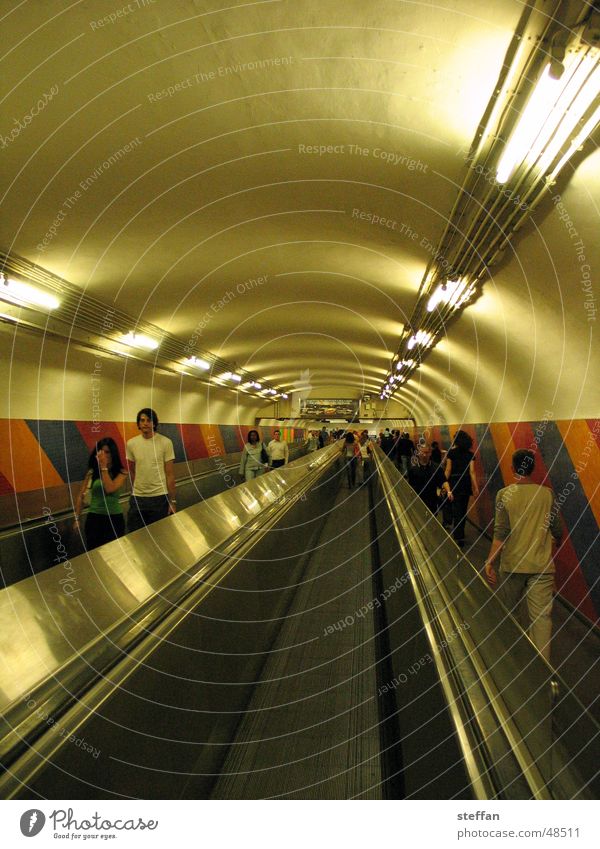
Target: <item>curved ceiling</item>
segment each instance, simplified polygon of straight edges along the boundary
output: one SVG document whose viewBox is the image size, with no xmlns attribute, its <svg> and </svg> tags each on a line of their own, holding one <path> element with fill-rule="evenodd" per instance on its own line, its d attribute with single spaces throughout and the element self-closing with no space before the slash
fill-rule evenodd
<svg viewBox="0 0 600 849">
<path fill-rule="evenodd" d="M 389 0 L 266 0 L 259 2 L 160 0 L 30 3 L 2 3 L 4 93 L 0 134 L 2 219 L 0 241 L 5 250 L 38 265 L 106 305 L 123 311 L 290 392 L 307 371 L 314 391 L 349 397 L 380 390 L 414 309 L 424 273 L 447 224 L 467 168 L 465 158 L 492 98 L 524 6 L 515 0 L 475 4 L 470 0 L 430 4 Z M 519 417 L 564 406 L 585 416 L 598 399 L 582 363 L 590 358 L 590 332 L 572 240 L 550 196 L 540 204 L 486 284 L 481 297 L 462 314 L 397 398 L 422 421 L 441 412 L 453 421 Z M 590 267 L 600 267 L 598 240 L 598 155 L 583 157 L 558 186 L 585 245 Z"/>
</svg>

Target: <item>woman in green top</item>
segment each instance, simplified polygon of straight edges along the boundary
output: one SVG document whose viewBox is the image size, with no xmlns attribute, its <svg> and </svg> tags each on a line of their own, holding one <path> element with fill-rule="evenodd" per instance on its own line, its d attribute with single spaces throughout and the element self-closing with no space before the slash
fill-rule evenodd
<svg viewBox="0 0 600 849">
<path fill-rule="evenodd" d="M 124 535 L 125 530 L 123 512 L 119 499 L 119 493 L 128 475 L 122 466 L 118 447 L 112 438 L 104 438 L 97 443 L 89 458 L 88 470 L 77 499 L 76 507 L 75 530 L 79 530 L 81 512 L 83 508 L 85 495 L 88 491 L 91 497 L 85 527 L 87 549 L 91 550 Z"/>
</svg>

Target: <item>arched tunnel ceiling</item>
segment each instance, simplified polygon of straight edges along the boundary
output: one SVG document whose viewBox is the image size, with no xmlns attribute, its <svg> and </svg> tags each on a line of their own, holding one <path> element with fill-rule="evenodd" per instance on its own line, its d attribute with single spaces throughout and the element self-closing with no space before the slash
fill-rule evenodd
<svg viewBox="0 0 600 849">
<path fill-rule="evenodd" d="M 475 4 L 470 0 L 432 4 L 394 1 L 276 0 L 253 2 L 138 0 L 128 3 L 2 2 L 4 100 L 2 106 L 2 247 L 50 271 L 98 299 L 156 325 L 184 341 L 197 333 L 203 348 L 288 390 L 308 368 L 313 389 L 325 386 L 346 397 L 380 389 L 414 305 L 424 271 L 446 223 L 465 172 L 464 157 L 489 102 L 524 6 L 515 0 Z M 467 309 L 398 398 L 425 419 L 448 378 L 457 381 L 469 420 L 487 420 L 497 415 L 498 392 L 506 391 L 524 416 L 535 384 L 545 387 L 538 404 L 549 407 L 562 379 L 572 392 L 571 409 L 581 409 L 582 388 L 572 376 L 589 354 L 589 334 L 571 241 L 549 198 L 514 244 L 477 303 Z M 585 242 L 589 262 L 600 264 L 597 235 L 598 157 L 590 156 L 560 186 Z"/>
</svg>

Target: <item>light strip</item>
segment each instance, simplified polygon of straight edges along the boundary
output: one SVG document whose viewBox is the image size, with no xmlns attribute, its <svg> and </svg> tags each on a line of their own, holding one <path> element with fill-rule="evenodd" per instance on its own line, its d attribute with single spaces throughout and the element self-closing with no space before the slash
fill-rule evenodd
<svg viewBox="0 0 600 849">
<path fill-rule="evenodd" d="M 598 64 L 598 50 L 591 49 L 584 55 L 569 53 L 562 76 L 555 80 L 550 74 L 550 62 L 546 65 L 536 85 L 513 134 L 507 144 L 498 164 L 496 179 L 501 185 L 509 180 L 517 166 L 526 161 L 533 165 L 540 158 L 539 167 L 542 172 L 547 169 L 578 123 L 600 93 L 600 68 Z M 579 145 L 595 127 L 588 122 L 586 135 L 581 131 Z"/>
<path fill-rule="evenodd" d="M 507 144 L 498 164 L 496 178 L 498 183 L 503 184 L 507 182 L 518 164 L 522 162 L 529 151 L 539 131 L 540 126 L 546 118 L 556 100 L 561 89 L 560 81 L 550 76 L 550 62 L 545 68 L 532 93 L 514 132 Z"/>
<path fill-rule="evenodd" d="M 461 294 L 464 290 L 467 284 L 466 280 L 457 280 L 455 281 L 448 281 L 444 284 L 440 284 L 433 293 L 430 298 L 427 305 L 427 311 L 432 312 L 438 307 L 440 303 L 448 304 L 453 307 L 457 307 L 457 302 Z"/>
<path fill-rule="evenodd" d="M 41 290 L 29 284 L 18 281 L 11 278 L 7 279 L 2 274 L 0 277 L 0 299 L 7 302 L 15 304 L 19 306 L 35 306 L 50 310 L 54 310 L 60 306 L 60 302 L 55 296 Z"/>
<path fill-rule="evenodd" d="M 210 369 L 210 364 L 206 361 L 202 359 L 191 356 L 185 360 L 186 365 L 206 370 Z"/>
<path fill-rule="evenodd" d="M 412 350 L 416 345 L 423 345 L 421 346 L 426 347 L 431 343 L 432 339 L 432 335 L 426 331 L 421 330 L 417 331 L 418 332 L 409 338 L 407 345 L 408 350 Z"/>
<path fill-rule="evenodd" d="M 560 160 L 548 178 L 549 181 L 553 181 L 571 157 L 581 146 L 593 131 L 600 121 L 600 105 L 573 140 L 569 148 Z"/>
<path fill-rule="evenodd" d="M 138 334 L 132 331 L 121 336 L 121 343 L 129 346 L 146 350 L 156 350 L 159 346 L 159 342 L 143 334 Z"/>
</svg>

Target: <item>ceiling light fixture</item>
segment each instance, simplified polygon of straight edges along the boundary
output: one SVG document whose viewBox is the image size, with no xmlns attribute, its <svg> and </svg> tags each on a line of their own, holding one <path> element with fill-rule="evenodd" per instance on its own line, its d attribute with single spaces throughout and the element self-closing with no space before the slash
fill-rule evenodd
<svg viewBox="0 0 600 849">
<path fill-rule="evenodd" d="M 586 52 L 570 50 L 563 65 L 552 61 L 546 64 L 498 163 L 496 179 L 499 184 L 506 184 L 520 164 L 533 165 L 537 162 L 540 171 L 545 173 L 600 93 L 600 51 L 590 47 Z M 597 107 L 577 135 L 578 148 L 594 129 L 600 117 Z M 552 173 L 553 179 L 564 164 L 562 159 Z"/>
<path fill-rule="evenodd" d="M 203 370 L 210 370 L 210 364 L 206 361 L 202 359 L 191 356 L 185 360 L 185 364 L 189 366 L 199 368 Z"/>
<path fill-rule="evenodd" d="M 448 305 L 454 308 L 458 306 L 459 299 L 467 284 L 467 280 L 456 280 L 452 281 L 448 280 L 443 283 L 438 285 L 429 299 L 427 306 L 427 312 L 433 312 L 441 304 Z"/>
<path fill-rule="evenodd" d="M 131 330 L 129 333 L 122 335 L 120 340 L 122 344 L 128 345 L 128 346 L 145 350 L 156 350 L 159 346 L 159 342 L 143 334 L 139 334 Z"/>
<path fill-rule="evenodd" d="M 55 296 L 41 290 L 29 284 L 10 278 L 6 278 L 2 272 L 0 272 L 0 299 L 7 302 L 26 307 L 40 307 L 44 309 L 53 310 L 60 306 L 60 302 Z"/>
<path fill-rule="evenodd" d="M 414 335 L 410 337 L 407 344 L 407 348 L 411 350 L 417 345 L 427 347 L 431 344 L 432 339 L 432 335 L 428 332 L 423 330 L 418 330 Z"/>
</svg>

